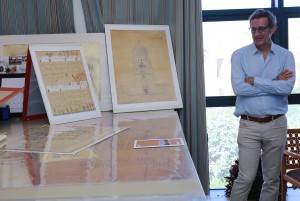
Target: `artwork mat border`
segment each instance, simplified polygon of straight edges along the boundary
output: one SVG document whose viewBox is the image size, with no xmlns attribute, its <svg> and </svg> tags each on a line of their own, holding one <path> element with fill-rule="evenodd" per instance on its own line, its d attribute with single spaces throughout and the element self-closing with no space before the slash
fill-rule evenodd
<svg viewBox="0 0 300 201">
<path fill-rule="evenodd" d="M 89 72 L 85 56 L 81 45 L 69 44 L 71 45 L 61 44 L 37 44 L 33 45 L 29 45 L 29 49 L 34 69 L 37 79 L 41 94 L 47 114 L 50 125 L 64 123 L 89 119 L 101 117 L 101 112 L 94 89 L 91 78 Z M 89 87 L 90 94 L 92 97 L 93 103 L 95 107 L 95 110 L 89 111 L 80 112 L 72 113 L 61 115 L 54 116 L 52 110 L 45 88 L 42 76 L 39 65 L 37 59 L 36 52 L 45 51 L 67 51 L 70 50 L 79 50 L 81 57 L 83 66 Z"/>
<path fill-rule="evenodd" d="M 113 110 L 114 113 L 129 112 L 143 111 L 154 110 L 169 109 L 173 109 L 182 108 L 183 106 L 180 90 L 177 73 L 174 56 L 172 45 L 171 37 L 169 27 L 168 25 L 134 25 L 112 24 L 105 24 L 106 47 L 107 51 L 108 65 L 110 81 L 111 91 Z M 113 54 L 110 31 L 112 30 L 134 30 L 165 31 L 166 35 L 167 45 L 170 61 L 174 89 L 176 97 L 176 101 L 144 102 L 146 103 L 118 104 L 116 87 L 116 83 L 114 67 Z"/>
</svg>

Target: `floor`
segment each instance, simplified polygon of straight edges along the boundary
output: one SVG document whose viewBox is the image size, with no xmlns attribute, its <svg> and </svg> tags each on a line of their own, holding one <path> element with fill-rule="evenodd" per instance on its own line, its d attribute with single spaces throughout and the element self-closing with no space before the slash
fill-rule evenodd
<svg viewBox="0 0 300 201">
<path fill-rule="evenodd" d="M 229 201 L 229 198 L 225 197 L 224 194 L 224 190 L 211 190 L 209 196 L 207 196 L 207 200 L 210 201 Z M 297 189 L 295 190 L 291 188 L 288 188 L 287 197 L 287 201 L 299 201 L 300 195 L 300 189 Z"/>
</svg>

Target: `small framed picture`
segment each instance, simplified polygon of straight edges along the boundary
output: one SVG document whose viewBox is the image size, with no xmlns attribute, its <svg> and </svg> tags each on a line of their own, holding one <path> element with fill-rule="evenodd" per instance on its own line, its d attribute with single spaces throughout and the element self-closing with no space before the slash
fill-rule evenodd
<svg viewBox="0 0 300 201">
<path fill-rule="evenodd" d="M 168 25 L 129 25 L 105 24 L 107 51 L 113 108 L 113 113 L 169 109 L 182 108 L 182 100 L 178 80 L 175 63 L 170 33 Z"/>
<path fill-rule="evenodd" d="M 26 55 L 18 55 L 14 56 L 0 56 L 0 74 L 12 74 L 21 73 L 25 73 L 26 67 Z"/>
<path fill-rule="evenodd" d="M 100 107 L 94 90 L 84 53 L 81 45 L 52 44 L 41 44 L 37 45 L 29 45 L 29 49 L 31 58 L 38 83 L 39 87 L 46 111 L 50 124 L 57 124 L 93 118 L 101 117 Z"/>
<path fill-rule="evenodd" d="M 135 148 L 155 148 L 166 147 L 183 146 L 184 144 L 184 142 L 182 138 L 174 138 L 170 139 L 153 139 L 139 140 L 135 140 L 134 147 Z"/>
</svg>

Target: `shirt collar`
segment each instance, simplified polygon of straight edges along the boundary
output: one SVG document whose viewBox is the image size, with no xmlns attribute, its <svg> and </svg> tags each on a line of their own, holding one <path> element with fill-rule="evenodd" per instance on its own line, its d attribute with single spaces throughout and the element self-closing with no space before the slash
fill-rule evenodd
<svg viewBox="0 0 300 201">
<path fill-rule="evenodd" d="M 251 51 L 253 55 L 259 53 L 259 51 L 256 47 L 254 43 L 252 43 L 251 46 Z M 273 42 L 271 42 L 271 44 L 270 53 L 275 54 L 275 46 Z"/>
</svg>

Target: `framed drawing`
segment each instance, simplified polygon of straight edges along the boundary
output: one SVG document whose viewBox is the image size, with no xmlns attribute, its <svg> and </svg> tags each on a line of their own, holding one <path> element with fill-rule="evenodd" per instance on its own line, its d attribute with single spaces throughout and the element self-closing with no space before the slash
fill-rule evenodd
<svg viewBox="0 0 300 201">
<path fill-rule="evenodd" d="M 107 50 L 112 100 L 114 113 L 155 110 L 182 108 L 182 101 L 179 86 L 175 63 L 170 34 L 168 25 L 129 25 L 105 24 Z"/>
<path fill-rule="evenodd" d="M 81 45 L 69 45 L 63 44 L 59 45 L 43 44 L 37 45 L 29 45 L 29 49 L 35 73 L 41 94 L 47 114 L 50 124 L 57 124 L 101 117 L 101 113 L 88 68 L 85 56 Z"/>
</svg>

